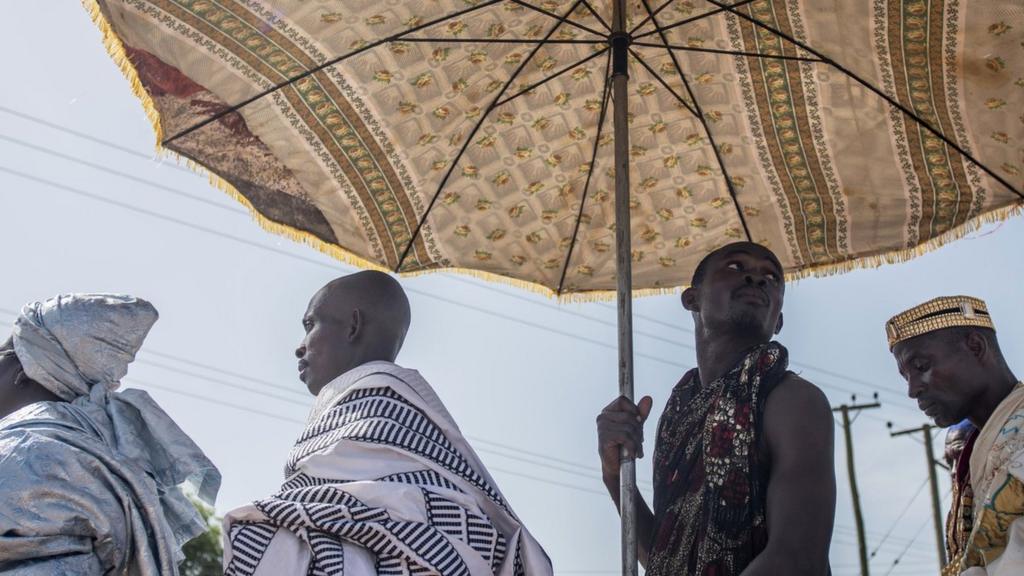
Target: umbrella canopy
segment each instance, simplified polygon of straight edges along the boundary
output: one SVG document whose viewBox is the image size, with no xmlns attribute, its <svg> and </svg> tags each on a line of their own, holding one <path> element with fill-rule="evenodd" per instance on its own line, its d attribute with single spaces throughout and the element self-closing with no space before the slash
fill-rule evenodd
<svg viewBox="0 0 1024 576">
<path fill-rule="evenodd" d="M 1016 1 L 864 0 L 840 3 L 808 0 L 642 0 L 625 4 L 626 34 L 611 34 L 611 0 L 351 0 L 333 3 L 292 0 L 101 0 L 90 5 L 110 50 L 144 102 L 162 146 L 197 162 L 254 212 L 262 224 L 359 265 L 406 273 L 455 268 L 499 277 L 560 295 L 607 295 L 616 289 L 611 63 L 612 37 L 624 42 L 629 83 L 628 110 L 632 280 L 636 291 L 669 289 L 687 284 L 698 261 L 712 249 L 737 239 L 758 242 L 777 252 L 790 277 L 906 258 L 1019 208 L 1024 196 L 1024 60 L 1021 56 L 1024 7 Z"/>
<path fill-rule="evenodd" d="M 772 248 L 791 277 L 905 258 L 1019 209 L 1024 198 L 1024 116 L 1020 116 L 1024 71 L 1020 30 L 1024 9 L 1016 0 L 866 0 L 842 2 L 802 0 L 354 0 L 330 3 L 293 0 L 87 0 L 113 54 L 142 98 L 161 145 L 204 166 L 269 229 L 291 235 L 356 264 L 405 274 L 452 268 L 497 277 L 564 297 L 618 295 L 620 394 L 633 398 L 631 294 L 684 286 L 705 254 L 726 243 L 746 239 Z M 621 484 L 623 574 L 636 575 L 635 466 L 623 453 Z"/>
</svg>

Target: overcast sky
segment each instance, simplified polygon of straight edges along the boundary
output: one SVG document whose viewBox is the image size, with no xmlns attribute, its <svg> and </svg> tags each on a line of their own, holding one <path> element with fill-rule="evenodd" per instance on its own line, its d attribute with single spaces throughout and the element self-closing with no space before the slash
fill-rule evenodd
<svg viewBox="0 0 1024 576">
<path fill-rule="evenodd" d="M 225 478 L 217 506 L 219 513 L 270 493 L 279 485 L 285 456 L 301 426 L 312 400 L 297 378 L 293 352 L 302 335 L 300 320 L 310 296 L 324 283 L 351 270 L 305 246 L 263 232 L 239 205 L 174 161 L 153 158 L 153 135 L 139 103 L 108 56 L 86 12 L 76 2 L 6 2 L 6 31 L 0 37 L 7 73 L 0 95 L 0 236 L 5 262 L 0 291 L 0 321 L 9 326 L 23 303 L 70 291 L 128 292 L 153 301 L 162 315 L 124 384 L 148 390 L 220 467 Z M 564 305 L 517 289 L 453 275 L 436 275 L 402 280 L 413 304 L 413 327 L 398 362 L 419 371 L 433 384 L 521 517 L 551 555 L 557 574 L 612 574 L 618 571 L 617 517 L 599 479 L 593 418 L 617 394 L 614 313 L 609 304 Z M 1018 367 L 1024 329 L 1020 302 L 1024 224 L 1018 219 L 990 227 L 909 263 L 803 282 L 788 287 L 782 341 L 789 348 L 795 369 L 823 388 L 835 405 L 878 392 L 884 408 L 863 413 L 853 426 L 856 464 L 874 572 L 898 575 L 935 574 L 937 569 L 922 443 L 913 437 L 890 438 L 884 422 L 917 427 L 925 421 L 908 398 L 885 343 L 883 323 L 890 315 L 927 298 L 947 294 L 973 294 L 988 301 L 1010 364 Z M 637 392 L 654 396 L 656 418 L 679 376 L 694 363 L 692 322 L 673 295 L 636 301 Z M 836 576 L 858 574 L 856 544 L 841 431 L 837 426 L 838 512 L 831 556 Z M 642 485 L 650 486 L 650 461 L 640 461 Z M 647 436 L 653 438 L 654 418 L 649 420 Z M 943 473 L 942 495 L 949 490 Z"/>
</svg>

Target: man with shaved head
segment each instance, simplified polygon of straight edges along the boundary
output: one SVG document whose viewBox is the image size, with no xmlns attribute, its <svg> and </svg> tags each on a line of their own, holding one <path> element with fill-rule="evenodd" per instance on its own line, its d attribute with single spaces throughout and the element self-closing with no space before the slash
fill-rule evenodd
<svg viewBox="0 0 1024 576">
<path fill-rule="evenodd" d="M 682 293 L 682 305 L 694 318 L 697 367 L 685 374 L 673 390 L 660 419 L 654 447 L 654 495 L 653 512 L 636 492 L 639 554 L 648 576 L 757 576 L 761 575 L 822 576 L 828 573 L 828 552 L 835 508 L 835 480 L 833 464 L 833 422 L 828 400 L 816 386 L 787 370 L 788 352 L 773 339 L 783 326 L 784 271 L 776 256 L 764 246 L 746 242 L 730 244 L 708 254 L 695 269 L 690 287 Z M 597 418 L 599 448 L 605 484 L 617 506 L 619 502 L 620 453 L 643 457 L 643 425 L 651 411 L 653 400 L 647 395 L 636 404 L 621 396 L 608 405 Z"/>
<path fill-rule="evenodd" d="M 388 274 L 366 271 L 333 280 L 315 294 L 301 320 L 306 334 L 296 353 L 300 378 L 316 399 L 304 429 L 287 459 L 284 484 L 277 493 L 229 513 L 225 518 L 225 569 L 228 576 L 335 574 L 348 576 L 417 574 L 518 576 L 553 574 L 549 558 L 519 520 L 433 389 L 418 373 L 395 364 L 410 325 L 410 305 L 401 285 Z"/>
</svg>

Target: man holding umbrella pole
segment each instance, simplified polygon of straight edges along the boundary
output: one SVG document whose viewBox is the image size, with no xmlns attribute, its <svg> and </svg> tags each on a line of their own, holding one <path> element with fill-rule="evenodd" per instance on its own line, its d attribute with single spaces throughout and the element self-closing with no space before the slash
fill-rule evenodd
<svg viewBox="0 0 1024 576">
<path fill-rule="evenodd" d="M 833 420 L 827 398 L 816 386 L 787 370 L 787 349 L 771 339 L 783 328 L 782 306 L 785 288 L 782 268 L 774 253 L 754 243 L 733 243 L 712 252 L 697 267 L 690 287 L 682 293 L 682 306 L 694 316 L 698 367 L 688 372 L 675 387 L 662 414 L 654 447 L 654 493 L 653 512 L 636 493 L 639 555 L 649 575 L 753 576 L 762 574 L 819 575 L 828 574 L 828 552 L 834 516 Z M 618 506 L 620 453 L 643 457 L 643 425 L 652 410 L 653 399 L 644 396 L 637 405 L 620 396 L 605 408 L 597 418 L 599 447 L 605 484 Z"/>
</svg>

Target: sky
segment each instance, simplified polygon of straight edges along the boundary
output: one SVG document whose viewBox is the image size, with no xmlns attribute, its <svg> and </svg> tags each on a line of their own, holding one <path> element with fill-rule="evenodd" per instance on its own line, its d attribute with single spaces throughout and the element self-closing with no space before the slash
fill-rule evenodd
<svg viewBox="0 0 1024 576">
<path fill-rule="evenodd" d="M 130 293 L 152 301 L 162 314 L 123 385 L 147 390 L 221 468 L 224 479 L 216 507 L 219 514 L 274 491 L 281 481 L 283 463 L 313 400 L 297 377 L 294 351 L 302 336 L 301 317 L 312 294 L 327 281 L 353 270 L 309 248 L 263 231 L 238 204 L 172 159 L 155 157 L 152 129 L 124 78 L 107 55 L 97 30 L 78 2 L 8 2 L 0 50 L 9 55 L 0 100 L 0 243 L 5 262 L 0 280 L 0 322 L 10 326 L 22 304 L 59 293 L 94 291 Z M 618 573 L 618 519 L 600 480 L 594 418 L 617 395 L 615 310 L 609 303 L 564 304 L 518 289 L 456 275 L 438 274 L 400 280 L 412 299 L 413 324 L 398 363 L 419 370 L 436 389 L 526 525 L 549 552 L 558 575 Z M 863 506 L 872 573 L 911 576 L 938 572 L 921 437 L 890 438 L 887 421 L 900 430 L 926 423 L 909 398 L 886 346 L 883 324 L 894 313 L 937 295 L 972 294 L 988 301 L 1006 357 L 1019 370 L 1024 327 L 1020 296 L 1024 273 L 1019 247 L 1024 245 L 1024 223 L 1019 218 L 982 228 L 964 239 L 906 263 L 794 283 L 787 288 L 782 342 L 789 348 L 792 367 L 824 390 L 833 404 L 870 401 L 877 391 L 882 408 L 861 412 L 852 427 L 856 474 Z M 655 421 L 678 378 L 694 364 L 693 324 L 674 294 L 635 300 L 636 390 L 656 401 L 645 435 L 653 439 Z M 839 491 L 831 560 L 835 576 L 858 574 L 857 549 L 842 430 L 836 425 L 836 469 Z M 650 497 L 650 460 L 638 464 L 642 490 Z M 940 492 L 945 498 L 950 482 L 940 470 Z"/>
</svg>

